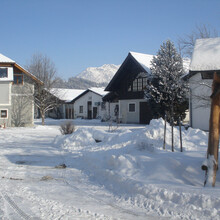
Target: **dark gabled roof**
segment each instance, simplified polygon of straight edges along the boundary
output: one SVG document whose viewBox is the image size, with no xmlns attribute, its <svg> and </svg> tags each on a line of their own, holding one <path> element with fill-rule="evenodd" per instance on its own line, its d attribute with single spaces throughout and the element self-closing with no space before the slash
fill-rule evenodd
<svg viewBox="0 0 220 220">
<path fill-rule="evenodd" d="M 105 90 L 106 91 L 111 91 L 113 87 L 114 87 L 117 82 L 123 80 L 123 79 L 125 75 L 125 71 L 122 70 L 125 68 L 127 67 L 125 66 L 129 63 L 128 62 L 132 61 L 137 65 L 139 66 L 142 71 L 146 73 L 146 72 L 150 72 L 150 62 L 149 62 L 153 57 L 153 55 L 144 54 L 132 52 L 129 52 L 126 58 L 110 82 L 107 86 Z M 143 62 L 144 58 L 146 58 L 146 63 Z"/>
<path fill-rule="evenodd" d="M 102 99 L 105 103 L 105 101 L 110 101 L 115 100 L 119 97 L 118 96 L 115 92 L 111 92 L 107 93 Z"/>
</svg>

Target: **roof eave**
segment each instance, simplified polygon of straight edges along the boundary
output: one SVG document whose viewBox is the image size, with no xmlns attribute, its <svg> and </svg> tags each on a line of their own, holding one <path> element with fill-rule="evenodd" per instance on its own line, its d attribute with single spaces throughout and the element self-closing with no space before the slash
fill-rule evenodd
<svg viewBox="0 0 220 220">
<path fill-rule="evenodd" d="M 39 84 L 41 85 L 45 84 L 35 76 L 34 75 L 30 73 L 22 67 L 16 63 L 14 63 L 14 66 L 30 77 Z"/>
</svg>

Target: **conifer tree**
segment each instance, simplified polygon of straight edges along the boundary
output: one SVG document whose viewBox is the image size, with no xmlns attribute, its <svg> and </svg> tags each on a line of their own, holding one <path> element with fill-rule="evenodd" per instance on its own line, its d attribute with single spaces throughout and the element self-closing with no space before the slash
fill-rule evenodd
<svg viewBox="0 0 220 220">
<path fill-rule="evenodd" d="M 153 57 L 152 64 L 151 74 L 149 76 L 148 84 L 145 91 L 145 95 L 148 100 L 153 108 L 157 116 L 165 118 L 170 122 L 173 127 L 175 121 L 178 121 L 179 116 L 181 119 L 185 118 L 185 112 L 188 107 L 187 94 L 187 85 L 181 78 L 184 73 L 182 59 L 180 55 L 175 48 L 173 43 L 169 40 L 168 40 L 162 44 L 156 56 Z M 172 146 L 173 149 L 173 143 Z"/>
<path fill-rule="evenodd" d="M 187 91 L 188 89 L 186 83 L 181 78 L 184 73 L 182 59 L 180 55 L 175 48 L 173 43 L 169 40 L 168 40 L 162 44 L 157 54 L 152 61 L 152 67 L 151 72 L 152 72 L 149 76 L 148 86 L 146 87 L 145 94 L 146 97 L 151 103 L 155 108 L 157 114 L 162 117 L 166 114 L 169 122 L 173 121 L 171 120 L 177 121 L 179 116 L 180 116 L 182 120 L 185 116 L 185 111 L 188 107 L 187 96 Z"/>
</svg>

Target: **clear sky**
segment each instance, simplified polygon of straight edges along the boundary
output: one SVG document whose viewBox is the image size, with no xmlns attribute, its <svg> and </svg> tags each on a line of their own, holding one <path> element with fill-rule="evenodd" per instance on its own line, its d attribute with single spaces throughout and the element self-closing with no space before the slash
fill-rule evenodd
<svg viewBox="0 0 220 220">
<path fill-rule="evenodd" d="M 156 54 L 160 46 L 165 40 L 169 39 L 176 43 L 179 37 L 192 32 L 196 25 L 206 24 L 216 29 L 220 35 L 220 0 L 0 0 L 0 25 L 1 29 L 0 40 L 0 52 L 14 60 L 24 67 L 34 53 L 41 53 L 46 55 L 56 64 L 58 75 L 66 79 L 79 73 L 88 67 L 95 66 L 100 66 L 104 64 L 121 64 L 126 57 L 129 51 L 141 52 L 151 54 Z"/>
</svg>

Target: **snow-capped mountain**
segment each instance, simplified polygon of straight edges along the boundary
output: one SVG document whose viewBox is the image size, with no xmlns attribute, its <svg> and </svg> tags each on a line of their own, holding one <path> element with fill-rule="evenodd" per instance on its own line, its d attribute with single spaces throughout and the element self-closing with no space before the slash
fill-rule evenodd
<svg viewBox="0 0 220 220">
<path fill-rule="evenodd" d="M 119 69 L 120 65 L 108 64 L 104 64 L 103 66 L 99 67 L 89 67 L 76 76 L 78 78 L 82 78 L 93 82 L 100 83 L 109 83 L 112 78 L 118 69 Z"/>
</svg>

